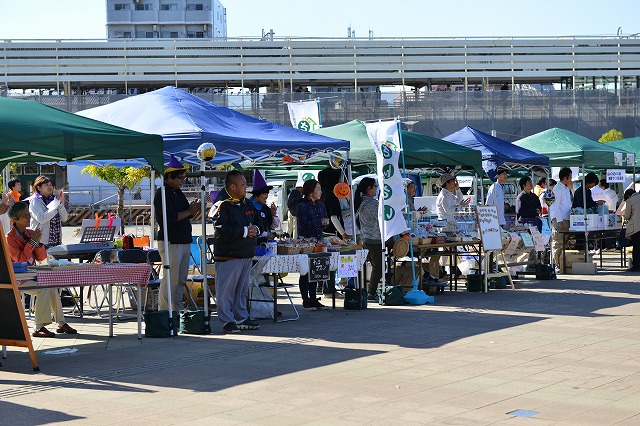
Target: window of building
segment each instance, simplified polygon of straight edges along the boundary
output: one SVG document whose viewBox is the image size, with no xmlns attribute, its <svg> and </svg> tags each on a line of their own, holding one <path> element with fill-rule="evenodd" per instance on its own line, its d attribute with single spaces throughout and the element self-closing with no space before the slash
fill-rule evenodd
<svg viewBox="0 0 640 426">
<path fill-rule="evenodd" d="M 191 10 L 189 11 L 198 10 L 204 10 L 204 4 L 198 3 L 188 3 L 187 6 L 186 10 Z"/>
<path fill-rule="evenodd" d="M 177 31 L 163 31 L 161 34 L 161 38 L 178 38 L 179 36 Z"/>
<path fill-rule="evenodd" d="M 130 4 L 126 3 L 118 3 L 114 4 L 114 10 L 118 11 L 119 10 L 130 10 Z"/>
<path fill-rule="evenodd" d="M 126 32 L 123 32 L 123 38 L 132 38 L 132 32 L 128 31 L 124 31 Z"/>
<path fill-rule="evenodd" d="M 155 38 L 154 32 L 152 31 L 136 31 L 135 36 L 137 38 Z"/>
<path fill-rule="evenodd" d="M 163 4 L 160 6 L 160 10 L 163 11 L 176 11 L 177 9 L 177 4 L 173 3 L 171 4 Z"/>
<path fill-rule="evenodd" d="M 188 31 L 187 34 L 187 38 L 204 38 L 204 32 L 198 31 L 200 32 L 194 31 Z"/>
<path fill-rule="evenodd" d="M 135 5 L 135 9 L 136 11 L 149 10 L 153 10 L 153 5 L 149 3 L 142 4 L 140 3 L 136 3 Z"/>
</svg>

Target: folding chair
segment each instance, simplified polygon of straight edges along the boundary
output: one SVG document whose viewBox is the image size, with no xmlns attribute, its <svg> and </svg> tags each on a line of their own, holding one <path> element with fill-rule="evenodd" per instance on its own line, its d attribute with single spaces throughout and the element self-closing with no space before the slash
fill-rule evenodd
<svg viewBox="0 0 640 426">
<path fill-rule="evenodd" d="M 122 250 L 118 251 L 117 255 L 119 263 L 150 263 L 147 252 L 139 249 L 133 249 L 129 250 Z M 142 303 L 141 307 L 144 313 L 146 310 L 149 290 L 159 289 L 161 280 L 154 275 L 154 271 L 152 267 L 152 271 L 147 284 L 145 287 L 144 302 L 137 300 L 136 295 L 131 286 L 125 284 L 125 288 L 129 291 L 130 298 L 137 303 Z M 123 293 L 121 289 L 120 293 Z"/>
<path fill-rule="evenodd" d="M 293 301 L 288 289 L 295 286 L 292 284 L 285 284 L 279 274 L 268 274 L 266 282 L 260 278 L 265 275 L 261 272 L 268 258 L 261 258 L 253 264 L 251 274 L 252 284 L 249 290 L 248 300 L 249 312 L 251 313 L 252 303 L 266 303 L 269 314 L 274 322 L 281 322 L 294 321 L 299 319 L 299 313 Z M 279 296 L 288 299 L 293 311 L 293 316 L 288 318 L 278 318 L 278 302 Z M 278 294 L 279 290 L 284 290 L 284 297 Z M 259 284 L 255 285 L 256 281 Z"/>
<path fill-rule="evenodd" d="M 101 285 L 99 286 L 89 286 L 87 290 L 87 299 L 90 307 L 95 310 L 98 315 L 101 315 L 101 309 L 107 301 L 106 291 L 107 293 L 106 285 Z M 117 262 L 117 253 L 120 249 L 115 248 L 113 249 L 103 249 L 96 253 L 92 262 L 93 263 L 101 264 Z M 98 295 L 98 290 L 101 290 L 101 296 Z M 94 304 L 92 306 L 92 295 Z"/>
<path fill-rule="evenodd" d="M 187 278 L 187 283 L 191 281 L 191 287 L 186 286 L 188 295 L 194 307 L 198 307 L 193 294 L 193 287 L 197 281 L 199 283 L 204 283 L 203 269 L 201 263 L 201 248 L 202 238 L 198 237 L 192 236 L 192 242 L 190 248 L 190 265 L 193 265 L 194 269 L 199 274 L 189 274 Z M 210 286 L 214 283 L 215 275 L 210 275 L 210 267 L 213 267 L 213 264 L 207 263 L 205 267 L 207 272 L 207 284 L 213 297 L 214 294 Z"/>
</svg>

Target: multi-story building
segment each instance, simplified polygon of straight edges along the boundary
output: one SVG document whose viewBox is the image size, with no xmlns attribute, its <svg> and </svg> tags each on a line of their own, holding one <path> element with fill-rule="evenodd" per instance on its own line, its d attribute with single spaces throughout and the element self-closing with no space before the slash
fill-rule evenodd
<svg viewBox="0 0 640 426">
<path fill-rule="evenodd" d="M 186 38 L 210 38 L 223 39 L 227 37 L 226 10 L 219 0 L 106 0 L 107 14 L 107 38 L 112 39 L 134 39 L 167 38 L 171 39 Z"/>
</svg>

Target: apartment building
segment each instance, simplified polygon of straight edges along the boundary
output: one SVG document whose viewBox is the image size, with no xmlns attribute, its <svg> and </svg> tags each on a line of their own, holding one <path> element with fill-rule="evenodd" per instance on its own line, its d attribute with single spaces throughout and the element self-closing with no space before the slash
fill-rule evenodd
<svg viewBox="0 0 640 426">
<path fill-rule="evenodd" d="M 107 14 L 107 38 L 112 39 L 139 39 L 162 38 L 171 39 L 194 38 L 205 38 L 225 39 L 227 35 L 227 29 L 226 10 L 219 0 L 106 0 Z"/>
</svg>

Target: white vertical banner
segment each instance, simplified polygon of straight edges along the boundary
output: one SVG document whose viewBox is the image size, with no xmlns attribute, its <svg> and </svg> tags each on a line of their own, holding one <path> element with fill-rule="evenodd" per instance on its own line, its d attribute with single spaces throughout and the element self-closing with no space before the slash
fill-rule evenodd
<svg viewBox="0 0 640 426">
<path fill-rule="evenodd" d="M 406 221 L 401 211 L 406 205 L 406 196 L 404 192 L 403 180 L 399 166 L 399 159 L 401 154 L 397 123 L 395 120 L 366 124 L 368 136 L 377 158 L 377 172 L 380 191 L 379 200 L 379 220 L 383 242 L 393 235 L 400 234 L 408 229 Z"/>
<path fill-rule="evenodd" d="M 292 126 L 297 129 L 305 131 L 312 131 L 320 128 L 320 120 L 317 100 L 308 100 L 310 101 L 290 102 L 286 103 L 288 107 Z"/>
</svg>

